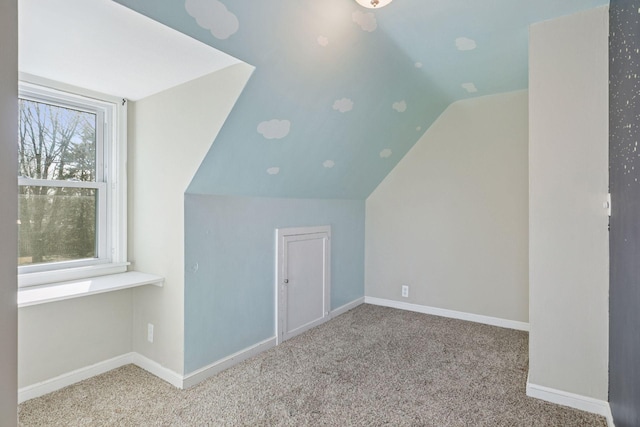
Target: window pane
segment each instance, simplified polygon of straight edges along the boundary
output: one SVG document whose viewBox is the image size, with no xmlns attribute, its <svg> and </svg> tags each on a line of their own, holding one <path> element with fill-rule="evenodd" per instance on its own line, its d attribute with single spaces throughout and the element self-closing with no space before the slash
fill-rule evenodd
<svg viewBox="0 0 640 427">
<path fill-rule="evenodd" d="M 19 153 L 19 175 L 28 178 L 53 180 L 96 181 L 96 114 L 23 99 L 20 99 L 20 105 L 18 145 Z"/>
<path fill-rule="evenodd" d="M 65 261 L 96 257 L 96 211 L 98 191 L 96 189 L 63 187 L 25 186 L 19 186 L 19 246 L 18 265 L 24 265 L 51 262 Z"/>
</svg>

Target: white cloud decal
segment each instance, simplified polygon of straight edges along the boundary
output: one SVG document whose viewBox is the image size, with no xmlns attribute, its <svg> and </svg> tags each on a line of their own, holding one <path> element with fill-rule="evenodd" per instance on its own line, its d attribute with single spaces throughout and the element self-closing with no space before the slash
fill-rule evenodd
<svg viewBox="0 0 640 427">
<path fill-rule="evenodd" d="M 327 160 L 323 162 L 323 167 L 328 168 L 333 168 L 335 164 L 336 163 L 332 160 Z"/>
<path fill-rule="evenodd" d="M 199 26 L 209 30 L 213 36 L 219 39 L 226 39 L 238 31 L 239 27 L 239 22 L 236 16 L 231 12 L 227 8 L 224 4 L 217 0 L 185 0 L 185 9 L 191 16 L 195 18 Z"/>
<path fill-rule="evenodd" d="M 352 100 L 348 98 L 342 98 L 340 99 L 335 101 L 333 105 L 333 109 L 338 111 L 342 113 L 347 112 L 352 110 L 354 104 Z"/>
<path fill-rule="evenodd" d="M 414 64 L 416 68 L 422 68 L 423 66 L 424 65 L 420 62 L 417 62 Z"/>
<path fill-rule="evenodd" d="M 401 113 L 407 110 L 407 105 L 405 101 L 403 99 L 402 101 L 396 102 L 393 103 L 392 106 L 393 109 Z"/>
<path fill-rule="evenodd" d="M 353 22 L 360 26 L 361 29 L 368 32 L 373 32 L 377 27 L 377 23 L 374 13 L 369 12 L 356 11 L 352 13 L 352 18 Z"/>
<path fill-rule="evenodd" d="M 475 40 L 464 37 L 459 37 L 455 40 L 456 48 L 461 51 L 465 51 L 474 50 L 477 46 Z"/>
<path fill-rule="evenodd" d="M 270 175 L 277 175 L 279 173 L 280 169 L 279 167 L 270 167 L 272 168 L 268 168 L 266 172 Z"/>
<path fill-rule="evenodd" d="M 421 126 L 417 126 L 419 127 L 416 127 L 416 131 L 421 131 L 422 127 Z"/>
<path fill-rule="evenodd" d="M 380 158 L 387 158 L 391 156 L 392 154 L 392 150 L 388 149 L 383 149 L 379 154 Z"/>
<path fill-rule="evenodd" d="M 318 36 L 317 41 L 320 46 L 325 47 L 329 44 L 329 41 L 327 37 L 325 36 Z"/>
<path fill-rule="evenodd" d="M 289 134 L 290 128 L 290 120 L 283 120 L 273 119 L 268 121 L 264 121 L 259 124 L 256 130 L 267 139 L 279 139 L 283 138 Z"/>
<path fill-rule="evenodd" d="M 475 85 L 476 84 L 469 82 L 471 83 L 463 83 L 461 86 L 469 93 L 474 93 L 478 91 Z"/>
</svg>

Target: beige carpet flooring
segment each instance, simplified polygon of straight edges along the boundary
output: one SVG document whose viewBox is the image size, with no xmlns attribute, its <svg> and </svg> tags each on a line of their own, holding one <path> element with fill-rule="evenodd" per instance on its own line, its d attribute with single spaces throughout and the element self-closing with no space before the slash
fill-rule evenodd
<svg viewBox="0 0 640 427">
<path fill-rule="evenodd" d="M 327 323 L 234 367 L 187 390 L 179 390 L 137 367 L 129 365 L 19 405 L 19 425 L 24 426 L 473 426 L 606 426 L 605 418 L 525 397 L 525 386 L 528 367 L 528 334 L 523 332 L 439 317 L 368 305 L 361 306 Z"/>
</svg>

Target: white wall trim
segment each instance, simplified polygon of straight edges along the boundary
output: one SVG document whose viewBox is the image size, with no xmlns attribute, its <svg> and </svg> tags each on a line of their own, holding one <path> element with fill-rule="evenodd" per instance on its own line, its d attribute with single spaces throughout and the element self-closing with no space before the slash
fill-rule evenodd
<svg viewBox="0 0 640 427">
<path fill-rule="evenodd" d="M 168 382 L 178 388 L 188 388 L 232 366 L 276 346 L 276 338 L 273 337 L 247 348 L 184 376 L 168 369 L 140 354 L 135 352 L 128 353 L 25 387 L 18 390 L 18 399 L 19 403 L 50 393 L 81 381 L 128 364 L 133 364 Z M 526 395 L 534 398 L 604 416 L 609 427 L 615 427 L 609 403 L 604 401 L 551 388 L 530 383 L 527 377 Z M 332 311 L 330 317 L 334 318 L 354 308 L 363 303 L 392 307 L 429 314 L 435 314 L 425 311 L 421 311 L 414 308 L 431 309 L 430 307 L 416 305 L 369 297 L 363 297 L 342 306 Z M 379 302 L 397 303 L 387 305 Z M 404 308 L 407 304 L 413 308 Z M 470 320 L 465 318 L 461 320 Z"/>
<path fill-rule="evenodd" d="M 609 402 L 589 397 L 530 383 L 527 379 L 526 392 L 527 396 L 543 400 L 549 402 L 600 415 L 605 417 L 609 427 L 614 427 L 614 424 Z"/>
<path fill-rule="evenodd" d="M 81 381 L 117 368 L 129 364 L 133 363 L 133 353 L 128 353 L 85 367 L 66 373 L 50 379 L 18 389 L 18 402 L 20 403 L 52 392 Z"/>
<path fill-rule="evenodd" d="M 529 323 L 469 313 L 421 305 L 373 297 L 365 296 L 363 303 L 400 309 L 438 316 L 452 318 L 506 328 L 525 331 L 529 331 Z"/>
<path fill-rule="evenodd" d="M 364 303 L 366 298 L 362 297 L 343 305 L 331 311 L 328 318 L 332 319 L 345 313 L 351 310 Z"/>
<path fill-rule="evenodd" d="M 609 402 L 606 402 L 606 414 L 604 415 L 607 421 L 607 423 L 608 427 L 615 427 L 614 421 Z"/>
<path fill-rule="evenodd" d="M 55 377 L 35 384 L 24 387 L 18 390 L 18 402 L 20 403 L 55 391 L 84 380 L 104 373 L 122 366 L 133 364 L 141 368 L 180 389 L 186 389 L 218 373 L 271 348 L 276 345 L 276 337 L 272 337 L 217 361 L 209 365 L 183 376 L 136 352 L 131 352 L 85 367 Z M 340 315 L 364 303 L 364 296 L 331 311 L 329 315 L 323 318 L 323 323 Z"/>
<path fill-rule="evenodd" d="M 231 355 L 217 361 L 209 365 L 192 372 L 184 376 L 183 385 L 184 389 L 191 387 L 212 376 L 237 364 L 269 349 L 276 346 L 276 336 L 268 339 L 239 351 Z"/>
<path fill-rule="evenodd" d="M 276 346 L 277 337 L 272 337 L 217 361 L 209 365 L 192 372 L 184 376 L 183 384 L 183 388 L 189 388 L 214 375 L 256 355 Z M 362 297 L 333 310 L 316 324 L 314 323 L 313 327 L 317 326 L 346 312 L 364 303 L 364 297 Z"/>
<path fill-rule="evenodd" d="M 130 352 L 101 362 L 69 372 L 47 380 L 18 389 L 18 403 L 20 403 L 50 393 L 79 382 L 129 364 L 134 364 L 139 367 L 164 380 L 178 388 L 183 388 L 183 377 L 138 353 L 134 352 Z"/>
<path fill-rule="evenodd" d="M 180 389 L 184 388 L 184 377 L 181 375 L 169 369 L 139 353 L 133 351 L 131 363 L 137 366 Z"/>
</svg>

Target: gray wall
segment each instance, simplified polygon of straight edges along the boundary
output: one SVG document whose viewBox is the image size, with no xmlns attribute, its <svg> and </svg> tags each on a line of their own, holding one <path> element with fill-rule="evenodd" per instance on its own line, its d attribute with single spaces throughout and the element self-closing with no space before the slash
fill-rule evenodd
<svg viewBox="0 0 640 427">
<path fill-rule="evenodd" d="M 636 96 L 640 91 L 640 55 L 637 51 L 640 47 L 640 0 L 612 0 L 610 14 L 610 184 L 613 204 L 610 239 L 610 385 L 610 404 L 616 427 L 628 427 L 640 425 L 640 294 L 640 150 L 638 143 L 640 136 L 640 99 Z"/>
<path fill-rule="evenodd" d="M 606 6 L 569 16 L 532 25 L 530 29 L 529 92 L 529 183 L 530 361 L 529 380 L 531 384 L 607 401 L 608 377 L 608 215 L 603 206 L 608 190 L 608 59 L 608 15 Z"/>
<path fill-rule="evenodd" d="M 447 109 L 368 198 L 366 204 L 366 296 L 393 300 L 528 323 L 528 215 L 527 170 L 528 124 L 527 91 L 519 91 L 456 102 Z M 410 285 L 409 298 L 401 298 L 401 284 Z"/>
<path fill-rule="evenodd" d="M 0 426 L 9 427 L 16 424 L 17 393 L 17 310 L 16 306 L 17 228 L 17 144 L 16 140 L 18 109 L 17 100 L 18 38 L 17 15 L 17 0 L 7 0 L 0 2 L 0 158 L 0 195 L 2 199 L 0 206 L 0 276 Z"/>
</svg>

